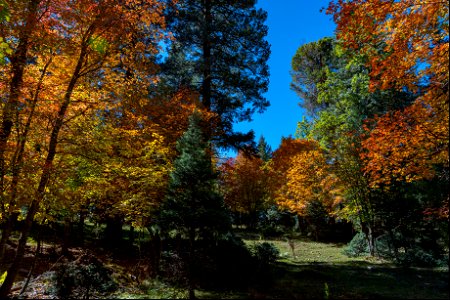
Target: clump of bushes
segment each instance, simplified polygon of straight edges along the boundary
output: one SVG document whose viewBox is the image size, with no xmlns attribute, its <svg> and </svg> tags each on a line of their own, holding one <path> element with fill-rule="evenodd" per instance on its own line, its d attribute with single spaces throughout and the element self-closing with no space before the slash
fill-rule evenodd
<svg viewBox="0 0 450 300">
<path fill-rule="evenodd" d="M 262 242 L 264 243 L 259 243 L 255 244 L 250 248 L 253 255 L 259 263 L 260 264 L 269 264 L 274 263 L 277 259 L 279 257 L 280 253 L 278 249 L 274 244 L 267 242 Z"/>
<path fill-rule="evenodd" d="M 397 264 L 405 266 L 428 267 L 448 267 L 448 254 L 442 254 L 436 251 L 434 252 L 429 249 L 427 250 L 417 245 L 411 243 L 405 242 L 406 239 L 398 232 L 394 232 L 391 237 L 389 234 L 382 235 L 375 239 L 375 247 L 376 255 L 383 258 L 391 260 Z M 349 243 L 344 251 L 345 254 L 351 257 L 363 256 L 369 254 L 369 249 L 367 240 L 363 232 L 358 232 Z"/>
<path fill-rule="evenodd" d="M 53 293 L 60 298 L 64 299 L 69 298 L 88 299 L 92 297 L 97 297 L 114 291 L 117 289 L 117 285 L 111 277 L 111 271 L 104 267 L 102 263 L 94 256 L 89 254 L 84 254 L 76 260 L 69 263 L 61 264 L 54 274 L 53 282 L 54 280 Z"/>
</svg>

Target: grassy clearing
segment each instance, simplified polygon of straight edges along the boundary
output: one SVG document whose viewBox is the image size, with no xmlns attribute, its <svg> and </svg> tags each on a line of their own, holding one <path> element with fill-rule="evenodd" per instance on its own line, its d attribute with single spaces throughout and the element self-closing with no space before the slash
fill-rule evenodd
<svg viewBox="0 0 450 300">
<path fill-rule="evenodd" d="M 258 293 L 264 297 L 273 298 L 289 298 L 298 299 L 321 298 L 343 298 L 347 299 L 357 298 L 361 299 L 384 298 L 411 299 L 448 299 L 449 295 L 448 286 L 448 270 L 436 269 L 401 268 L 392 264 L 387 261 L 370 257 L 361 257 L 353 258 L 346 256 L 343 252 L 345 245 L 315 242 L 301 239 L 293 241 L 293 249 L 289 244 L 288 240 L 245 240 L 247 245 L 264 242 L 272 242 L 280 251 L 281 257 L 274 267 L 273 281 L 271 286 L 260 287 Z"/>
<path fill-rule="evenodd" d="M 268 280 L 240 290 L 196 290 L 196 296 L 200 299 L 247 299 L 251 298 L 292 299 L 326 298 L 333 299 L 371 299 L 375 298 L 404 299 L 449 299 L 448 281 L 449 277 L 448 269 L 434 269 L 400 268 L 386 261 L 369 257 L 361 257 L 353 258 L 346 256 L 343 252 L 346 246 L 341 244 L 315 242 L 305 239 L 293 239 L 291 245 L 286 238 L 272 239 L 263 239 L 256 235 L 248 234 L 243 236 L 244 241 L 249 247 L 255 244 L 265 242 L 273 243 L 280 250 L 280 257 L 274 265 Z M 109 269 L 113 271 L 113 277 L 120 287 L 114 294 L 108 295 L 108 298 L 133 299 L 178 299 L 187 298 L 186 290 L 177 288 L 158 280 L 145 280 L 138 282 L 132 278 L 138 261 L 115 257 L 98 252 L 97 254 Z M 30 250 L 34 249 L 35 243 L 34 239 L 29 239 Z M 146 238 L 145 230 L 140 232 L 136 230 L 136 235 L 140 234 L 142 239 Z M 88 230 L 97 227 L 93 224 Z"/>
<path fill-rule="evenodd" d="M 361 257 L 353 258 L 349 257 L 343 253 L 346 245 L 342 244 L 323 243 L 311 241 L 304 239 L 293 240 L 293 248 L 290 246 L 288 241 L 284 239 L 278 239 L 274 240 L 244 240 L 247 245 L 265 242 L 273 243 L 280 251 L 280 262 L 295 264 L 324 263 L 349 263 L 369 261 L 375 263 L 385 263 L 385 261 L 377 260 L 367 257 Z"/>
</svg>

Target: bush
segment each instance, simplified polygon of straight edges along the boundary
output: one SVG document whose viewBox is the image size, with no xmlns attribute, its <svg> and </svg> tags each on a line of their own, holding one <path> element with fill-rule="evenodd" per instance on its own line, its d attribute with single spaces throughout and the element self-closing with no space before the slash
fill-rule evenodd
<svg viewBox="0 0 450 300">
<path fill-rule="evenodd" d="M 376 254 L 380 257 L 393 260 L 396 263 L 405 266 L 430 267 L 448 267 L 448 254 L 439 256 L 428 250 L 422 248 L 416 245 L 410 248 L 405 247 L 404 237 L 398 232 L 393 232 L 394 242 L 388 234 L 379 236 L 375 241 Z M 344 252 L 347 256 L 354 257 L 368 255 L 369 253 L 367 241 L 363 233 L 359 231 L 350 242 Z M 397 245 L 397 249 L 393 248 L 395 243 Z"/>
<path fill-rule="evenodd" d="M 59 298 L 80 298 L 89 299 L 91 296 L 114 291 L 117 287 L 117 286 L 110 276 L 110 271 L 104 267 L 100 261 L 93 256 L 88 254 L 84 254 L 75 261 L 65 264 L 59 266 L 54 275 L 54 291 Z"/>
<path fill-rule="evenodd" d="M 257 260 L 260 264 L 267 264 L 274 263 L 277 259 L 279 257 L 280 253 L 278 249 L 274 244 L 268 242 L 264 242 L 262 243 L 258 243 L 254 245 L 251 247 L 251 251 L 253 255 Z"/>
<path fill-rule="evenodd" d="M 364 233 L 360 232 L 358 232 L 349 243 L 344 251 L 344 252 L 347 256 L 352 257 L 362 256 L 368 254 L 368 244 Z"/>
</svg>

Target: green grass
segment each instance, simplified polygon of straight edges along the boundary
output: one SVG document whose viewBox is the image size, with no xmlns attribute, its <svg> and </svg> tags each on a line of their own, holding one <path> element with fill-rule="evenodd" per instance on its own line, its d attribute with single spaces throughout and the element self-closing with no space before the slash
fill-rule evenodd
<svg viewBox="0 0 450 300">
<path fill-rule="evenodd" d="M 346 246 L 342 244 L 323 243 L 311 241 L 304 239 L 299 239 L 293 240 L 294 248 L 294 254 L 287 240 L 279 239 L 277 240 L 244 240 L 247 245 L 251 245 L 256 243 L 269 242 L 274 244 L 280 250 L 280 257 L 279 261 L 287 263 L 296 264 L 323 263 L 349 263 L 369 261 L 375 263 L 383 263 L 386 261 L 379 260 L 375 260 L 369 257 L 365 257 L 351 258 L 342 253 Z"/>
<path fill-rule="evenodd" d="M 436 269 L 401 268 L 387 261 L 371 257 L 361 257 L 353 258 L 346 256 L 343 252 L 345 245 L 322 243 L 300 239 L 294 240 L 294 254 L 287 240 L 245 240 L 247 245 L 264 242 L 272 242 L 280 251 L 281 256 L 274 268 L 273 281 L 271 286 L 260 287 L 259 294 L 269 298 L 289 298 L 298 299 L 321 298 L 359 298 L 363 299 L 380 298 L 415 299 L 448 299 L 448 270 Z"/>
<path fill-rule="evenodd" d="M 243 291 L 197 291 L 198 298 L 246 299 L 251 298 L 290 299 L 371 299 L 375 298 L 388 299 L 448 299 L 449 295 L 448 286 L 448 269 L 434 269 L 404 268 L 396 266 L 388 261 L 371 257 L 360 257 L 354 258 L 346 256 L 343 252 L 346 246 L 342 244 L 323 243 L 302 239 L 294 239 L 294 254 L 286 239 L 263 240 L 256 236 L 246 235 L 244 241 L 248 247 L 263 242 L 273 243 L 280 251 L 280 257 L 273 267 L 272 280 L 269 284 L 265 283 L 251 287 Z"/>
</svg>

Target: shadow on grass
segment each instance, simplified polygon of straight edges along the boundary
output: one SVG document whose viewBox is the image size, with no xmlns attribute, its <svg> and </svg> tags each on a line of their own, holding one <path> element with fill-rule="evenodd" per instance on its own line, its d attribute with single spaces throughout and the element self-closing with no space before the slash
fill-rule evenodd
<svg viewBox="0 0 450 300">
<path fill-rule="evenodd" d="M 245 290 L 229 291 L 199 291 L 198 298 L 243 299 L 255 298 L 266 299 L 401 299 L 449 299 L 448 280 L 448 270 L 405 268 L 399 267 L 389 264 L 373 264 L 369 262 L 323 263 L 311 263 L 295 264 L 284 262 L 277 262 L 273 266 L 271 283 L 256 283 Z"/>
<path fill-rule="evenodd" d="M 448 299 L 449 295 L 448 284 L 448 271 L 432 269 L 421 269 L 396 267 L 390 264 L 372 264 L 367 262 L 325 263 L 315 263 L 296 265 L 288 263 L 278 262 L 275 266 L 275 280 L 270 288 L 266 290 L 268 298 L 292 298 L 296 299 L 319 298 L 347 299 L 351 298 L 370 299 L 378 298 L 391 299 Z"/>
</svg>

